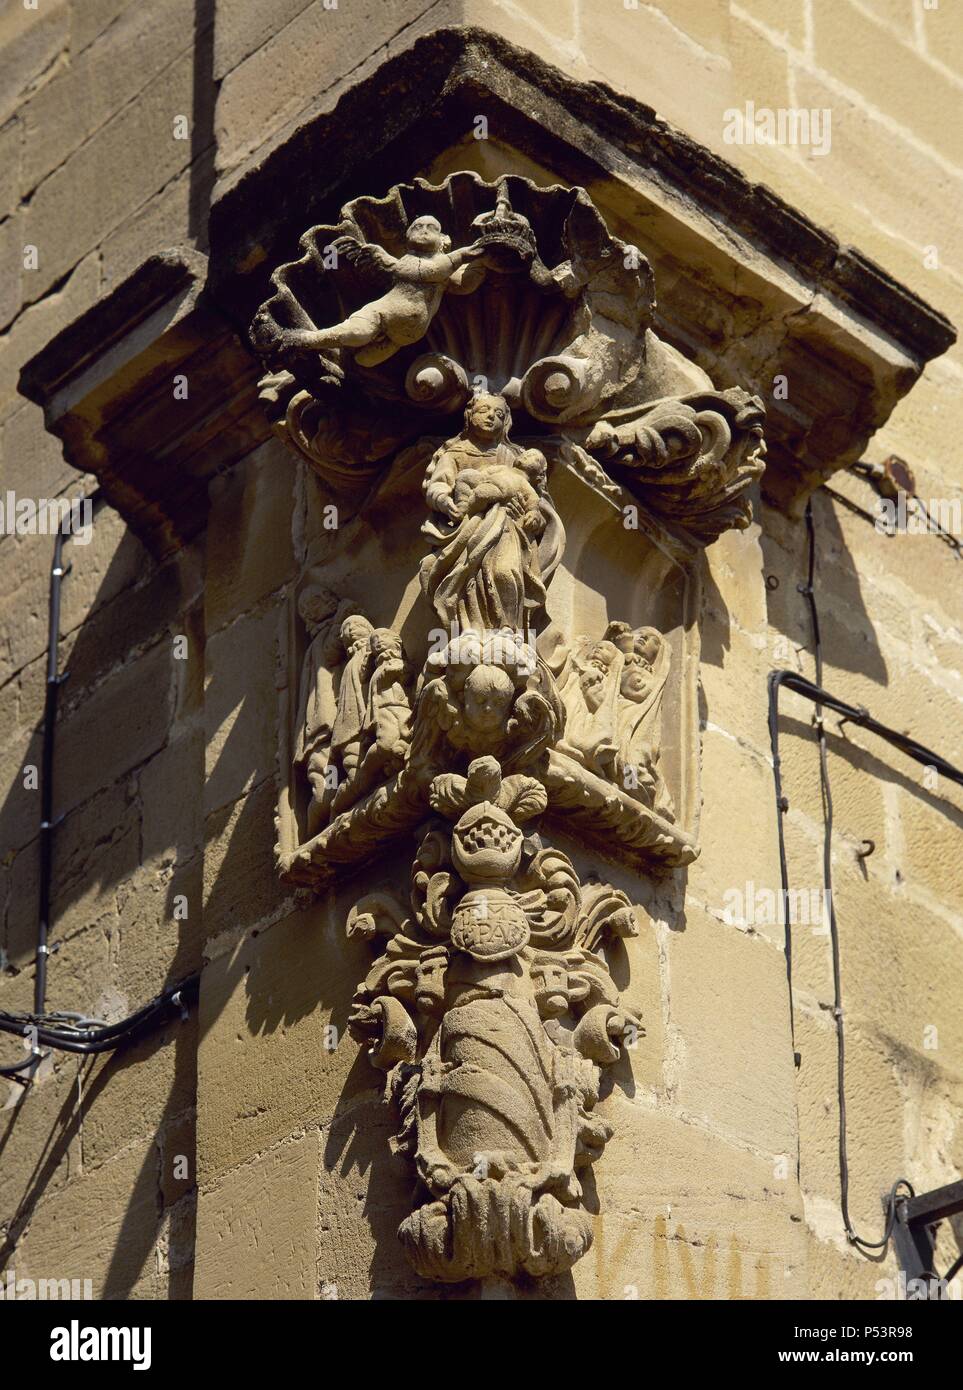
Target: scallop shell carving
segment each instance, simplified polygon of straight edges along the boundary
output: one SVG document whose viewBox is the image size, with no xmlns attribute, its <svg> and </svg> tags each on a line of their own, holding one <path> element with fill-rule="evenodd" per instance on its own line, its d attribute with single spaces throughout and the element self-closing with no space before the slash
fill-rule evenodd
<svg viewBox="0 0 963 1390">
<path fill-rule="evenodd" d="M 646 362 L 645 342 L 654 304 L 652 269 L 637 250 L 613 237 L 583 188 L 541 187 L 522 177 L 507 176 L 492 184 L 473 172 L 458 172 L 437 186 L 420 179 L 393 188 L 385 198 L 362 196 L 345 205 L 338 226 L 314 226 L 301 239 L 302 257 L 279 267 L 272 277 L 273 292 L 252 325 L 252 341 L 271 367 L 287 369 L 303 388 L 315 393 L 338 382 L 358 387 L 365 395 L 446 414 L 458 410 L 477 386 L 504 394 L 514 407 L 545 423 L 589 424 L 606 408 L 640 395 L 633 387 Z M 332 244 L 343 235 L 403 256 L 407 226 L 423 215 L 435 216 L 455 248 L 481 241 L 486 249 L 484 279 L 472 292 L 444 295 L 424 337 L 377 366 L 360 366 L 350 351 L 336 347 L 321 354 L 284 351 L 285 330 L 322 327 L 342 320 L 373 299 L 371 278 L 347 257 L 332 253 Z"/>
</svg>

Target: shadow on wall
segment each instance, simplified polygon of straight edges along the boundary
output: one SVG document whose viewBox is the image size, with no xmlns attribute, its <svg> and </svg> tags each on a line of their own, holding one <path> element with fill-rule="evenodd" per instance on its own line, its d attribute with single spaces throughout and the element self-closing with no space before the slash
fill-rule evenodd
<svg viewBox="0 0 963 1390">
<path fill-rule="evenodd" d="M 101 1134 L 116 1124 L 118 1095 L 125 1099 L 120 1111 L 130 1115 L 130 1092 L 142 1069 L 156 1073 L 162 1053 L 172 1054 L 173 1083 L 168 1097 L 157 1114 L 157 1132 L 150 1137 L 141 1162 L 142 1144 L 132 1150 L 133 1164 L 125 1169 L 124 1186 L 112 1185 L 111 1194 L 122 1194 L 126 1205 L 119 1223 L 102 1231 L 91 1228 L 88 1217 L 105 1203 L 88 1202 L 82 1195 L 58 1215 L 53 1232 L 46 1231 L 36 1250 L 30 1247 L 30 1277 L 87 1277 L 84 1256 L 103 1237 L 110 1246 L 105 1272 L 97 1282 L 96 1297 L 108 1299 L 127 1299 L 144 1274 L 163 1227 L 162 1197 L 171 1216 L 168 1266 L 150 1292 L 156 1297 L 190 1299 L 192 1288 L 192 1261 L 176 1253 L 193 1249 L 195 1206 L 193 1177 L 177 1183 L 160 1175 L 165 1158 L 183 1153 L 191 1176 L 194 1172 L 193 1128 L 178 1122 L 183 1099 L 195 1091 L 196 1026 L 172 1024 L 133 1047 L 95 1060 L 85 1059 L 67 1059 L 62 1067 L 61 1101 L 44 1140 L 32 1129 L 29 1138 L 35 1145 L 35 1161 L 15 1211 L 3 1214 L 6 1226 L 0 1246 L 0 1271 L 18 1268 L 17 1247 L 29 1231 L 39 1203 L 64 1192 L 58 1185 L 51 1193 L 60 1166 L 74 1163 L 86 1129 Z M 0 1141 L 0 1164 L 15 1135 L 15 1126 L 28 1120 L 24 1109 L 36 1100 L 25 1089 L 8 1119 Z M 83 1167 L 87 1180 L 96 1182 L 96 1170 Z M 74 1251 L 80 1255 L 80 1264 L 73 1266 Z"/>
<path fill-rule="evenodd" d="M 816 545 L 815 596 L 820 619 L 821 651 L 826 667 L 861 675 L 885 688 L 889 681 L 887 666 L 862 595 L 858 569 L 845 540 L 833 502 L 817 493 L 813 499 Z M 813 636 L 807 600 L 796 586 L 807 581 L 808 541 L 805 520 L 780 519 L 794 548 L 790 550 L 769 530 L 768 520 L 781 515 L 765 507 L 760 537 L 764 560 L 764 574 L 779 579 L 779 586 L 767 591 L 768 623 L 792 643 L 812 655 Z M 834 618 L 839 612 L 846 615 L 845 627 Z M 774 666 L 794 665 L 789 661 L 773 661 Z M 847 699 L 845 688 L 831 692 Z"/>
<path fill-rule="evenodd" d="M 124 530 L 91 595 L 105 529 L 121 523 L 101 511 L 90 547 L 66 546 L 73 570 L 65 582 L 63 626 L 70 628 L 74 604 L 87 613 L 62 639 L 60 669 L 71 674 L 62 690 L 54 753 L 55 813 L 64 816 L 54 838 L 47 1008 L 122 1017 L 199 967 L 202 941 L 199 910 L 203 849 L 199 804 L 203 786 L 203 738 L 189 726 L 192 692 L 185 666 L 203 665 L 202 646 L 194 664 L 174 660 L 172 639 L 190 628 L 198 592 L 188 556 L 157 567 L 131 532 Z M 141 1278 L 167 1221 L 177 1228 L 166 1275 L 168 1297 L 189 1297 L 193 1218 L 196 1023 L 176 1023 L 118 1053 L 83 1060 L 56 1053 L 57 1069 L 0 1115 L 0 1163 L 6 1162 L 0 1268 L 16 1267 L 15 1248 L 23 1236 L 31 1266 L 52 1278 L 72 1248 L 96 1250 L 100 1232 L 77 1216 L 86 1208 L 103 1212 L 112 1248 L 102 1251 L 104 1297 L 125 1298 Z M 4 845 L 24 840 L 11 859 L 11 891 L 5 928 L 7 1008 L 31 1008 L 39 895 L 38 796 L 18 773 L 0 811 Z M 113 1160 L 125 1168 L 105 1197 L 96 1170 Z M 41 709 L 45 654 L 31 663 L 40 676 L 24 683 Z M 42 711 L 23 759 L 40 765 Z M 37 1209 L 44 1198 L 55 1202 L 52 1226 Z M 187 1177 L 173 1178 L 173 1155 L 185 1157 Z M 113 1200 L 127 1203 L 119 1228 L 113 1227 Z M 158 792 L 180 785 L 180 795 L 165 806 Z M 174 910 L 181 897 L 189 904 L 186 920 Z"/>
<path fill-rule="evenodd" d="M 214 27 L 216 0 L 195 0 L 194 27 L 194 50 L 190 180 L 188 233 L 202 249 L 206 249 L 208 220 L 215 177 L 216 140 L 214 119 L 217 88 L 214 78 Z"/>
</svg>

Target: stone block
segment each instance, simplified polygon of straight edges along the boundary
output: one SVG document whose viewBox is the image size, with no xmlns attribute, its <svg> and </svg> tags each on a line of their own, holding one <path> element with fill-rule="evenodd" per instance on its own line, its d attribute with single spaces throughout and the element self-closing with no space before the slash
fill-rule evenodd
<svg viewBox="0 0 963 1390">
<path fill-rule="evenodd" d="M 174 1019 L 132 1046 L 97 1057 L 87 1066 L 82 1085 L 83 1146 L 85 1172 L 110 1160 L 135 1140 L 150 1140 L 160 1146 L 162 1137 L 193 1106 L 195 1070 L 193 1058 L 197 1037 L 196 1015 L 187 1023 Z M 162 1173 L 162 1183 L 173 1181 L 173 1171 Z"/>
<path fill-rule="evenodd" d="M 107 679 L 94 696 L 64 718 L 58 729 L 57 778 L 55 785 L 55 813 L 79 804 L 95 792 L 153 756 L 165 744 L 170 726 L 174 670 L 170 642 L 162 641 Z"/>
<path fill-rule="evenodd" d="M 318 1175 L 320 1164 L 320 1135 L 316 1130 L 287 1141 L 222 1176 L 216 1185 L 200 1190 L 197 1208 L 197 1252 L 193 1295 L 200 1299 L 313 1299 L 317 1297 L 318 1225 Z"/>
<path fill-rule="evenodd" d="M 45 430 L 41 408 L 27 403 L 4 418 L 2 440 L 0 444 L 0 470 L 4 491 L 10 489 L 19 497 L 37 500 L 56 497 L 79 480 L 77 473 L 64 459 L 61 441 Z M 79 489 L 71 488 L 71 495 L 76 495 Z"/>
<path fill-rule="evenodd" d="M 851 1221 L 870 1240 L 880 1239 L 883 1220 L 882 1197 L 908 1166 L 904 1143 L 904 1098 L 898 1070 L 900 1048 L 851 1019 L 847 1019 L 845 1084 L 850 1175 L 849 1202 Z M 820 1239 L 845 1245 L 845 1233 L 839 1205 L 839 1117 L 836 1032 L 831 1016 L 797 1010 L 796 1042 L 802 1058 L 798 1076 L 801 1184 L 806 1198 L 809 1223 Z"/>
<path fill-rule="evenodd" d="M 39 783 L 42 754 L 42 734 L 39 728 L 17 729 L 14 725 L 0 751 L 0 841 L 5 855 L 10 855 L 38 834 L 41 816 L 41 798 Z"/>
<path fill-rule="evenodd" d="M 62 1192 L 52 1194 L 35 1207 L 28 1230 L 15 1251 L 16 1270 L 21 1277 L 91 1279 L 95 1299 L 122 1299 L 139 1296 L 163 1296 L 164 1283 L 156 1276 L 156 1246 L 160 1228 L 156 1145 L 152 1138 L 134 1142 L 118 1156 L 72 1180 Z"/>
<path fill-rule="evenodd" d="M 291 579 L 294 567 L 292 532 L 296 467 L 292 459 L 280 456 L 277 443 L 269 443 L 211 483 L 211 507 L 207 530 L 207 556 L 208 582 L 205 588 L 205 623 L 209 635 L 257 604 Z"/>
<path fill-rule="evenodd" d="M 360 1093 L 381 1093 L 383 1081 L 345 1030 L 353 988 L 366 972 L 368 951 L 362 944 L 345 942 L 343 931 L 351 894 L 345 892 L 325 905 L 291 915 L 250 937 L 205 967 L 201 989 L 201 1041 L 198 1063 L 198 1158 L 200 1181 L 205 1185 L 301 1126 L 320 1123 Z"/>
<path fill-rule="evenodd" d="M 193 51 L 188 50 L 144 88 L 140 96 L 82 144 L 39 185 L 24 216 L 24 238 L 38 248 L 39 266 L 26 299 L 36 301 L 110 232 L 191 162 L 191 139 L 175 139 L 174 118 L 181 115 L 191 120 L 194 110 Z M 90 187 L 100 189 L 102 196 L 95 199 L 88 196 Z"/>
<path fill-rule="evenodd" d="M 804 48 L 806 31 L 805 12 L 802 6 L 786 5 L 780 0 L 742 0 L 741 7 L 749 17 L 765 30 L 772 34 L 773 40 L 800 49 Z"/>
<path fill-rule="evenodd" d="M 689 870 L 689 882 L 692 892 L 715 912 L 724 909 L 726 889 L 744 890 L 746 882 L 777 890 L 780 884 L 772 770 L 761 757 L 723 732 L 708 728 L 702 736 L 702 784 L 703 806 L 700 833 L 703 852 Z M 740 835 L 734 842 L 731 833 L 733 803 L 739 806 Z M 759 691 L 760 702 L 764 699 L 764 684 Z"/>
<path fill-rule="evenodd" d="M 917 137 L 951 161 L 959 159 L 959 147 L 953 126 L 959 107 L 959 91 L 951 79 L 883 25 L 848 0 L 842 0 L 831 6 L 813 6 L 814 51 L 816 62 L 836 78 L 857 91 L 892 120 L 913 132 Z"/>
<path fill-rule="evenodd" d="M 281 0 L 268 11 L 256 6 L 232 3 L 228 0 L 218 0 L 215 6 L 214 49 L 214 79 L 218 81 L 251 54 L 269 42 L 315 1 L 313 0 Z"/>
<path fill-rule="evenodd" d="M 96 300 L 100 283 L 99 255 L 92 253 L 84 259 L 56 290 L 50 293 L 39 303 L 24 310 L 18 318 L 15 326 L 7 335 L 0 335 L 0 409 L 6 410 L 23 402 L 17 394 L 17 383 L 21 367 L 48 342 L 51 337 Z"/>
<path fill-rule="evenodd" d="M 72 7 L 67 0 L 54 0 L 51 4 L 29 11 L 18 5 L 6 18 L 3 46 L 0 50 L 0 120 L 4 121 L 18 109 L 24 96 L 40 88 L 51 76 L 68 45 Z"/>
<path fill-rule="evenodd" d="M 593 7 L 591 22 L 582 24 L 580 44 L 585 66 L 574 75 L 603 81 L 654 108 L 658 114 L 710 148 L 731 158 L 730 147 L 723 144 L 724 112 L 730 104 L 731 78 L 729 62 L 720 54 L 701 49 L 660 9 L 642 3 L 636 10 L 626 10 L 622 4 Z M 704 7 L 709 23 L 717 7 Z M 550 61 L 558 62 L 556 54 L 546 54 Z"/>
<path fill-rule="evenodd" d="M 900 1048 L 911 1050 L 936 1063 L 945 1065 L 963 1049 L 963 1025 L 958 1004 L 963 984 L 963 947 L 950 914 L 937 916 L 907 891 L 893 891 L 890 885 L 869 874 L 866 880 L 857 870 L 838 865 L 834 877 L 834 900 L 839 931 L 843 996 L 848 1015 L 866 1022 L 883 1035 L 891 1032 L 897 1019 Z"/>
<path fill-rule="evenodd" d="M 192 47 L 195 10 L 193 0 L 160 0 L 149 7 L 134 5 L 123 9 L 111 20 L 109 31 L 72 56 L 71 62 L 26 103 L 22 113 L 25 126 L 25 174 L 28 189 L 33 189 L 74 150 L 132 101 L 181 54 Z"/>
<path fill-rule="evenodd" d="M 111 938 L 111 971 L 113 985 L 122 997 L 130 999 L 134 1007 L 154 996 L 169 984 L 180 981 L 200 969 L 204 936 L 202 912 L 202 861 L 199 855 L 181 864 L 161 870 L 147 863 L 118 888 L 116 896 L 118 922 Z"/>
<path fill-rule="evenodd" d="M 944 778 L 936 796 L 912 789 L 900 789 L 898 802 L 900 827 L 905 853 L 900 869 L 903 882 L 911 888 L 918 886 L 953 910 L 958 910 L 963 898 L 963 856 L 960 851 L 960 833 L 963 828 L 963 793 Z M 947 732 L 958 724 L 943 726 Z"/>
<path fill-rule="evenodd" d="M 108 29 L 127 8 L 133 4 L 135 0 L 83 0 L 82 4 L 74 6 L 71 15 L 71 53 L 72 57 L 81 53 Z"/>
<path fill-rule="evenodd" d="M 260 611 L 245 615 L 207 640 L 205 661 L 207 675 L 204 702 L 204 716 L 207 744 L 207 778 L 204 797 L 205 811 L 213 811 L 224 806 L 273 773 L 276 765 L 278 704 L 277 685 L 278 643 L 284 611 L 280 604 L 271 604 Z"/>
<path fill-rule="evenodd" d="M 286 900 L 287 894 L 278 881 L 274 858 L 275 820 L 277 794 L 274 779 L 268 779 L 230 805 L 212 813 L 206 818 L 206 845 L 204 859 L 204 898 L 203 921 L 205 934 L 209 941 L 223 932 L 253 925 L 277 911 Z"/>
<path fill-rule="evenodd" d="M 330 10 L 319 4 L 311 4 L 224 76 L 219 89 L 216 111 L 217 158 L 219 173 L 231 169 L 333 86 L 431 8 L 427 0 L 398 0 L 388 8 L 374 0 L 357 0 Z"/>
<path fill-rule="evenodd" d="M 204 828 L 201 809 L 204 772 L 204 751 L 202 731 L 192 727 L 182 732 L 141 768 L 138 778 L 141 808 L 144 859 L 160 864 L 185 862 L 203 848 Z"/>
<path fill-rule="evenodd" d="M 676 1097 L 683 1110 L 726 1137 L 774 1155 L 794 1153 L 796 1129 L 793 1099 L 793 1064 L 789 1036 L 789 1007 L 783 954 L 763 937 L 752 937 L 690 908 L 684 930 L 672 934 L 669 945 L 669 1020 L 683 1048 L 683 1067 Z"/>
<path fill-rule="evenodd" d="M 19 204 L 22 190 L 21 178 L 23 135 L 23 126 L 18 117 L 12 117 L 0 126 L 0 216 L 6 216 L 13 212 Z"/>
<path fill-rule="evenodd" d="M 593 1175 L 601 1215 L 596 1217 L 594 1245 L 572 1271 L 578 1296 L 611 1299 L 683 1298 L 687 1299 L 780 1298 L 797 1296 L 805 1286 L 800 1200 L 795 1185 L 794 1155 L 774 1160 L 757 1155 L 671 1113 L 612 1098 L 607 1114 L 616 1131 Z"/>
<path fill-rule="evenodd" d="M 4 1221 L 17 1236 L 38 1199 L 57 1193 L 82 1170 L 77 1101 L 77 1059 L 60 1054 L 42 1064 L 28 1092 L 15 1083 L 3 1082 L 3 1104 L 0 1110 L 0 1147 L 4 1153 L 0 1169 L 0 1212 Z M 5 1036 L 3 1047 L 3 1064 L 12 1064 L 22 1059 L 16 1040 Z"/>
</svg>

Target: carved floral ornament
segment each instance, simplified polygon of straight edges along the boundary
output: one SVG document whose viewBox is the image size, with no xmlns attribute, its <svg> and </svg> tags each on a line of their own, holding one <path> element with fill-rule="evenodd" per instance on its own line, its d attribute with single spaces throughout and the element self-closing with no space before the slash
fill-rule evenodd
<svg viewBox="0 0 963 1390">
<path fill-rule="evenodd" d="M 605 958 L 612 939 L 638 934 L 637 915 L 622 891 L 580 877 L 548 832 L 569 825 L 657 872 L 695 858 L 694 824 L 679 768 L 698 759 L 692 722 L 668 737 L 666 690 L 694 688 L 692 652 L 655 622 L 614 619 L 592 634 L 569 631 L 553 615 L 552 583 L 583 511 L 554 501 L 577 487 L 587 507 L 637 510 L 648 548 L 649 614 L 657 613 L 663 577 L 728 528 L 749 524 L 748 489 L 763 471 L 762 403 L 738 388 L 717 392 L 705 374 L 655 335 L 653 273 L 640 251 L 612 237 L 585 191 L 460 173 L 436 187 L 421 181 L 348 204 L 337 227 L 315 226 L 301 238 L 302 257 L 273 273 L 273 293 L 255 317 L 251 339 L 267 365 L 260 391 L 276 430 L 359 527 L 409 528 L 418 597 L 399 620 L 379 626 L 351 590 L 334 582 L 320 535 L 297 593 L 292 648 L 298 655 L 281 814 L 281 867 L 289 881 L 317 888 L 345 866 L 378 860 L 406 837 L 415 851 L 409 881 L 368 892 L 348 914 L 347 934 L 371 940 L 378 953 L 354 1000 L 349 1027 L 386 1075 L 401 1121 L 395 1147 L 413 1161 L 424 1197 L 398 1232 L 415 1270 L 433 1280 L 567 1271 L 592 1242 L 578 1174 L 601 1154 L 611 1129 L 595 1112 L 601 1073 L 644 1033 L 640 1019 L 621 1003 Z"/>
</svg>

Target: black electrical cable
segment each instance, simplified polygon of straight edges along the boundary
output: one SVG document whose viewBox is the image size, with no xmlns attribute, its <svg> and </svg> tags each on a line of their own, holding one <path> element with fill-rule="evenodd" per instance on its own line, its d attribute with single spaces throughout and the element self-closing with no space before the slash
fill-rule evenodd
<svg viewBox="0 0 963 1390">
<path fill-rule="evenodd" d="M 807 582 L 799 587 L 808 602 L 812 624 L 816 683 L 788 670 L 771 671 L 769 678 L 769 725 L 773 763 L 790 1013 L 794 1053 L 798 1066 L 799 1058 L 795 1049 L 789 885 L 783 819 L 789 804 L 783 793 L 779 752 L 778 695 L 784 685 L 815 703 L 814 721 L 819 749 L 820 780 L 824 814 L 823 874 L 832 949 L 834 988 L 834 1016 L 837 1040 L 837 1081 L 839 1116 L 840 1207 L 848 1241 L 864 1250 L 885 1250 L 889 1244 L 896 1218 L 897 1192 L 904 1186 L 913 1191 L 907 1179 L 899 1178 L 890 1191 L 883 1239 L 875 1242 L 859 1236 L 851 1222 L 848 1203 L 849 1185 L 845 1085 L 845 1054 L 839 940 L 832 885 L 832 843 L 833 811 L 823 710 L 827 706 L 843 716 L 843 720 L 869 729 L 924 765 L 933 767 L 953 781 L 963 785 L 963 772 L 919 743 L 875 721 L 866 709 L 850 705 L 821 688 L 823 667 L 819 621 L 814 589 L 816 558 L 814 518 L 810 499 L 805 512 L 809 545 Z"/>
<path fill-rule="evenodd" d="M 63 545 L 65 537 L 66 518 L 56 532 L 49 587 L 47 659 L 41 758 L 41 815 L 39 833 L 40 879 L 34 990 L 34 1013 L 42 1014 L 45 1006 L 46 992 L 53 838 L 56 825 L 53 819 L 53 758 L 59 689 L 67 677 L 58 675 L 61 584 L 66 571 L 63 565 Z M 0 1076 L 28 1084 L 40 1059 L 35 1046 L 29 1058 L 12 1066 L 0 1068 Z M 29 1070 L 30 1077 L 22 1076 Z"/>
<path fill-rule="evenodd" d="M 65 533 L 62 525 L 56 534 L 50 577 L 48 621 L 48 642 L 41 775 L 40 876 L 38 925 L 34 993 L 34 1012 L 41 1015 L 45 1008 L 52 867 L 53 835 L 56 827 L 53 818 L 53 762 L 59 688 L 68 677 L 58 674 L 61 585 L 66 572 L 63 566 L 63 545 Z"/>
<path fill-rule="evenodd" d="M 58 674 L 61 585 L 71 566 L 63 566 L 63 543 L 69 533 L 67 518 L 56 534 L 50 575 L 46 683 L 41 766 L 40 880 L 33 1013 L 13 1014 L 0 1010 L 0 1031 L 31 1039 L 31 1056 L 18 1063 L 0 1067 L 0 1076 L 29 1086 L 42 1055 L 41 1046 L 86 1056 L 116 1049 L 144 1033 L 178 1009 L 184 1017 L 189 1003 L 196 1002 L 200 977 L 196 974 L 170 987 L 134 1013 L 115 1024 L 69 1023 L 64 1015 L 45 1015 L 50 916 L 53 840 L 58 821 L 53 820 L 53 773 L 55 736 L 59 690 L 69 673 Z M 74 505 L 97 507 L 104 498 L 100 489 Z"/>
<path fill-rule="evenodd" d="M 113 1050 L 132 1041 L 177 1012 L 184 1016 L 189 1005 L 196 1003 L 199 991 L 199 974 L 195 973 L 176 984 L 170 986 L 148 1003 L 131 1015 L 113 1024 L 71 1024 L 54 1022 L 53 1017 L 34 1014 L 12 1014 L 0 1010 L 0 1032 L 22 1036 L 35 1035 L 37 1044 L 85 1056 Z"/>
</svg>

